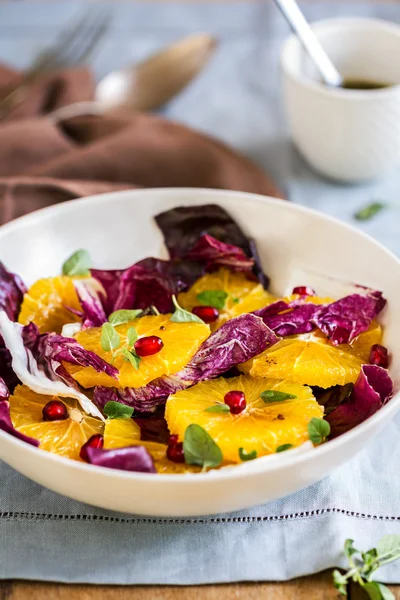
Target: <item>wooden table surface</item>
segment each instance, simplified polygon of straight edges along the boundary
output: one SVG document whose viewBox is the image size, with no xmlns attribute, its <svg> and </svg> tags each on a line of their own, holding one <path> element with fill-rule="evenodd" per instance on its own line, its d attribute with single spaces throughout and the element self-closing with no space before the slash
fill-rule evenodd
<svg viewBox="0 0 400 600">
<path fill-rule="evenodd" d="M 72 585 L 33 582 L 13 581 L 0 581 L 0 600 L 178 600 L 233 600 L 338 600 L 343 597 L 338 594 L 332 584 L 331 572 L 327 571 L 316 575 L 305 577 L 282 583 L 244 583 L 187 587 L 177 586 L 106 586 Z M 349 600 L 362 600 L 367 598 L 356 586 L 349 589 Z M 398 586 L 389 586 L 395 596 L 396 600 L 400 600 L 400 585 Z M 180 0 L 184 2 L 195 2 L 200 0 Z M 313 2 L 330 0 L 308 0 Z M 215 0 L 201 0 L 205 2 L 211 2 Z M 229 3 L 236 0 L 223 0 Z M 400 0 L 392 0 L 400 4 Z"/>
</svg>

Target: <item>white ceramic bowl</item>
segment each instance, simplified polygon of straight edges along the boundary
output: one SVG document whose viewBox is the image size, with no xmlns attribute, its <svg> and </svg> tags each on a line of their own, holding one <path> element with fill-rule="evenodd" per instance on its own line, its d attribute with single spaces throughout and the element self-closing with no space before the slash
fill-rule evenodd
<svg viewBox="0 0 400 600">
<path fill-rule="evenodd" d="M 265 268 L 272 278 L 274 292 L 282 292 L 296 284 L 313 284 L 319 277 L 327 275 L 370 286 L 383 291 L 389 302 L 385 317 L 386 326 L 385 341 L 393 353 L 391 372 L 396 381 L 400 379 L 400 300 L 398 290 L 400 275 L 400 261 L 378 243 L 359 231 L 328 217 L 284 201 L 240 192 L 186 189 L 151 189 L 113 193 L 65 203 L 36 212 L 0 228 L 0 257 L 9 268 L 21 274 L 28 284 L 38 278 L 59 273 L 60 266 L 67 256 L 78 248 L 88 248 L 98 267 L 112 268 L 129 265 L 148 255 L 165 255 L 161 234 L 152 219 L 153 215 L 174 206 L 195 204 L 216 203 L 226 208 L 248 233 L 256 239 Z M 55 491 L 80 501 L 118 511 L 157 516 L 188 516 L 212 514 L 250 507 L 291 493 L 314 483 L 351 458 L 391 419 L 399 407 L 400 398 L 398 394 L 373 417 L 343 436 L 320 447 L 303 450 L 293 450 L 256 460 L 234 468 L 194 475 L 166 475 L 138 474 L 90 466 L 59 457 L 28 445 L 0 431 L 0 458 L 31 479 Z"/>
<path fill-rule="evenodd" d="M 400 26 L 382 20 L 351 18 L 347 19 L 334 19 L 314 23 L 311 28 L 343 77 L 371 80 L 394 84 L 390 87 L 372 90 L 353 90 L 327 87 L 320 82 L 320 76 L 295 35 L 290 36 L 283 48 L 281 59 L 285 105 L 292 135 L 295 144 L 307 160 L 318 172 L 331 178 L 347 181 L 359 181 L 377 178 L 400 166 L 400 60 Z"/>
</svg>

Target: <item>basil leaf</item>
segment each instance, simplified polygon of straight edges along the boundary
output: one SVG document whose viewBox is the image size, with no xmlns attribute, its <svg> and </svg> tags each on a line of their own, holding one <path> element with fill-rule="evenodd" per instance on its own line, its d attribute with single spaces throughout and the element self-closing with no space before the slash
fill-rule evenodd
<svg viewBox="0 0 400 600">
<path fill-rule="evenodd" d="M 392 593 L 387 587 L 382 584 L 375 582 L 367 582 L 362 586 L 364 590 L 368 595 L 371 600 L 395 600 L 395 596 Z"/>
<path fill-rule="evenodd" d="M 64 263 L 62 267 L 62 274 L 69 276 L 78 276 L 90 275 L 89 269 L 91 265 L 91 258 L 87 250 L 80 249 L 71 255 Z"/>
<path fill-rule="evenodd" d="M 377 544 L 376 550 L 377 552 L 377 556 L 380 562 L 384 561 L 386 562 L 390 561 L 395 560 L 400 557 L 400 535 L 385 535 Z"/>
<path fill-rule="evenodd" d="M 254 459 L 257 458 L 257 452 L 258 451 L 254 450 L 250 452 L 247 452 L 241 447 L 238 452 L 239 452 L 239 456 L 241 461 L 246 462 L 244 461 L 249 461 Z"/>
<path fill-rule="evenodd" d="M 345 576 L 340 573 L 341 572 L 335 569 L 332 574 L 334 587 L 342 594 L 346 596 L 347 596 L 347 580 Z"/>
<path fill-rule="evenodd" d="M 293 445 L 289 443 L 285 444 L 283 444 L 277 447 L 276 449 L 276 453 L 282 452 L 287 450 L 293 448 Z"/>
<path fill-rule="evenodd" d="M 219 403 L 218 404 L 212 405 L 205 409 L 205 412 L 216 413 L 226 413 L 230 412 L 230 408 L 227 404 Z"/>
<path fill-rule="evenodd" d="M 110 419 L 114 419 L 119 418 L 124 419 L 131 418 L 133 414 L 134 410 L 133 408 L 125 405 L 119 402 L 114 401 L 110 401 L 105 404 L 103 412 Z"/>
<path fill-rule="evenodd" d="M 387 205 L 381 202 L 374 202 L 365 206 L 358 211 L 354 214 L 354 218 L 359 221 L 366 221 L 372 218 L 387 206 Z"/>
<path fill-rule="evenodd" d="M 134 327 L 130 327 L 127 332 L 127 339 L 129 348 L 131 348 L 137 340 L 138 339 L 138 335 L 136 330 Z"/>
<path fill-rule="evenodd" d="M 290 399 L 295 399 L 298 397 L 297 396 L 287 393 L 279 391 L 271 390 L 264 390 L 260 395 L 260 396 L 265 403 L 274 402 L 279 402 L 284 401 Z"/>
<path fill-rule="evenodd" d="M 308 428 L 309 438 L 311 442 L 315 445 L 319 445 L 325 441 L 330 432 L 330 426 L 328 422 L 323 419 L 313 417 L 308 424 Z"/>
<path fill-rule="evenodd" d="M 210 467 L 218 467 L 222 463 L 223 457 L 222 451 L 207 432 L 200 426 L 196 424 L 192 424 L 187 427 L 185 432 L 183 444 L 183 449 L 186 463 L 203 467 L 203 470 Z"/>
<path fill-rule="evenodd" d="M 197 296 L 197 300 L 203 305 L 207 306 L 211 306 L 219 310 L 223 310 L 228 295 L 225 291 L 221 290 L 205 290 L 207 291 L 200 292 Z"/>
<path fill-rule="evenodd" d="M 172 298 L 175 308 L 176 309 L 170 319 L 171 322 L 183 323 L 184 322 L 195 322 L 199 323 L 204 324 L 204 321 L 197 316 L 192 313 L 181 308 L 177 302 L 176 298 L 173 294 Z"/>
<path fill-rule="evenodd" d="M 101 336 L 101 346 L 104 351 L 110 351 L 114 350 L 118 348 L 120 344 L 120 336 L 114 328 L 110 323 L 107 322 L 102 325 Z"/>
<path fill-rule="evenodd" d="M 109 317 L 108 320 L 111 324 L 115 326 L 129 322 L 134 320 L 140 316 L 143 312 L 143 310 L 139 309 L 130 310 L 123 309 L 112 312 Z"/>
<path fill-rule="evenodd" d="M 138 371 L 139 367 L 141 361 L 141 357 L 140 357 L 134 352 L 130 351 L 126 348 L 123 348 L 122 353 L 122 355 L 125 361 L 130 362 L 133 367 Z"/>
</svg>

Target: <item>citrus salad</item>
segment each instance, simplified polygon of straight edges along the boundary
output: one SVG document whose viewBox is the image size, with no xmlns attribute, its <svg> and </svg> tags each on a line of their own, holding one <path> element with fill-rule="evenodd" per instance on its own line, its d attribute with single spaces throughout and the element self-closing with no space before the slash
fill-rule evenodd
<svg viewBox="0 0 400 600">
<path fill-rule="evenodd" d="M 393 385 L 388 373 L 389 355 L 382 343 L 382 328 L 378 320 L 386 302 L 381 292 L 355 285 L 354 293 L 341 298 L 321 297 L 303 281 L 285 297 L 277 297 L 269 291 L 269 280 L 261 266 L 256 245 L 224 209 L 215 205 L 177 207 L 154 217 L 163 235 L 170 259 L 146 258 L 126 268 L 108 270 L 94 269 L 88 251 L 78 249 L 63 265 L 60 275 L 38 280 L 29 288 L 0 262 L 0 429 L 45 451 L 98 466 L 148 473 L 192 473 L 233 466 L 268 455 L 319 445 L 353 428 L 380 409 L 393 395 Z"/>
</svg>

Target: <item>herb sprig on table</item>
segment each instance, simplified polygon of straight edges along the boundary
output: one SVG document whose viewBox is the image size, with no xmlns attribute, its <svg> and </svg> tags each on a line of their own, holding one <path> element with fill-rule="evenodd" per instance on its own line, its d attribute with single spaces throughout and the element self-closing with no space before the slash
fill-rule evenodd
<svg viewBox="0 0 400 600">
<path fill-rule="evenodd" d="M 335 569 L 333 572 L 333 583 L 336 588 L 342 595 L 347 597 L 347 587 L 350 581 L 352 581 L 361 586 L 371 600 L 395 600 L 395 596 L 392 593 L 385 585 L 372 580 L 373 573 L 382 566 L 400 558 L 400 535 L 386 535 L 377 543 L 376 547 L 364 552 L 359 550 L 354 547 L 354 541 L 350 539 L 345 540 L 344 552 L 348 560 L 349 568 L 347 572 L 343 573 Z"/>
</svg>

